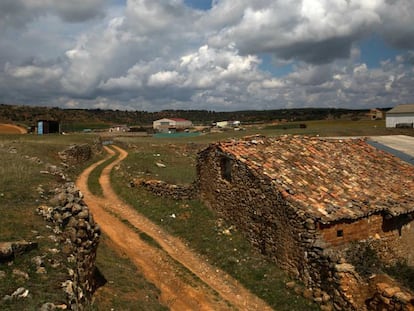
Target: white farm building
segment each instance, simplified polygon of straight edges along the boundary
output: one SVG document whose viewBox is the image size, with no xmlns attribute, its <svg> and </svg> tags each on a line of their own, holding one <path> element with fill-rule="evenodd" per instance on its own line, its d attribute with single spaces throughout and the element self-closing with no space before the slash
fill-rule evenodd
<svg viewBox="0 0 414 311">
<path fill-rule="evenodd" d="M 153 129 L 160 132 L 171 132 L 182 131 L 191 127 L 192 127 L 192 122 L 188 120 L 180 118 L 162 118 L 164 119 L 160 119 L 153 122 Z"/>
<path fill-rule="evenodd" d="M 397 106 L 390 110 L 386 113 L 386 127 L 388 128 L 403 127 L 411 127 L 412 129 L 414 122 L 414 104 L 403 104 Z"/>
</svg>

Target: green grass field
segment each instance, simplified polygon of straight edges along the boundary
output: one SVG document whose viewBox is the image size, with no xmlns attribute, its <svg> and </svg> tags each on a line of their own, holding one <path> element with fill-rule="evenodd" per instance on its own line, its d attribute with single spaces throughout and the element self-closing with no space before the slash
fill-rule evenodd
<svg viewBox="0 0 414 311">
<path fill-rule="evenodd" d="M 194 180 L 196 153 L 210 143 L 220 140 L 258 134 L 270 136 L 289 134 L 331 136 L 360 136 L 402 134 L 414 136 L 414 130 L 386 129 L 383 121 L 357 121 L 329 120 L 305 122 L 308 128 L 277 129 L 261 125 L 248 127 L 243 131 L 230 131 L 183 138 L 126 137 L 112 138 L 121 146 L 129 151 L 130 155 L 113 174 L 113 181 L 119 194 L 141 212 L 173 234 L 181 237 L 213 264 L 227 271 L 278 310 L 317 310 L 315 306 L 285 289 L 287 276 L 250 247 L 240 232 L 230 230 L 232 235 L 222 234 L 229 226 L 215 217 L 214 213 L 197 201 L 179 202 L 158 198 L 139 188 L 129 188 L 129 182 L 134 178 L 160 179 L 173 183 L 188 183 Z M 49 165 L 61 165 L 57 153 L 75 143 L 91 143 L 97 138 L 93 133 L 70 135 L 0 135 L 0 241 L 24 239 L 39 242 L 39 248 L 13 261 L 12 265 L 0 262 L 0 271 L 4 271 L 6 277 L 0 280 L 0 309 L 5 310 L 37 310 L 43 302 L 50 301 L 57 302 L 65 300 L 59 288 L 60 283 L 65 277 L 66 272 L 53 268 L 50 263 L 46 263 L 47 275 L 36 275 L 31 260 L 34 256 L 44 254 L 47 249 L 56 247 L 55 242 L 47 238 L 51 233 L 46 222 L 35 213 L 36 208 L 55 186 L 57 179 L 51 175 L 40 173 Z M 159 291 L 146 280 L 128 259 L 112 250 L 110 241 L 103 235 L 97 258 L 98 267 L 110 282 L 96 293 L 93 310 L 137 310 L 136 306 L 142 306 L 142 310 L 165 310 L 158 302 Z M 21 286 L 27 287 L 32 295 L 30 302 L 3 302 L 1 298 Z M 77 175 L 92 162 L 101 159 L 102 155 L 89 162 L 67 171 L 68 176 L 75 181 Z M 97 181 L 102 166 L 91 174 L 90 185 L 94 193 L 99 194 L 101 190 Z M 30 278 L 27 282 L 12 275 L 15 268 L 28 271 Z M 166 167 L 160 167 L 155 163 L 162 163 Z M 174 213 L 176 218 L 169 217 Z"/>
<path fill-rule="evenodd" d="M 96 136 L 86 135 L 46 135 L 42 136 L 30 135 L 0 135 L 0 242 L 23 240 L 38 242 L 38 248 L 22 255 L 10 262 L 0 262 L 0 275 L 5 275 L 0 280 L 0 310 L 39 310 L 43 303 L 52 302 L 57 304 L 64 303 L 66 298 L 64 292 L 60 289 L 61 283 L 68 279 L 66 268 L 61 265 L 54 267 L 55 262 L 66 262 L 66 257 L 61 254 L 50 253 L 49 249 L 59 248 L 59 244 L 48 237 L 53 233 L 48 223 L 36 214 L 36 208 L 41 204 L 47 204 L 46 197 L 50 197 L 50 191 L 56 187 L 58 180 L 53 175 L 42 173 L 50 165 L 60 165 L 58 153 L 74 143 L 92 143 Z M 97 265 L 108 281 L 107 285 L 95 294 L 91 310 L 153 310 L 167 310 L 158 302 L 159 292 L 151 283 L 147 282 L 138 269 L 122 254 L 114 252 L 111 248 L 111 244 L 106 237 L 102 236 L 97 256 Z M 18 287 L 23 287 L 29 290 L 30 298 L 21 300 L 3 301 L 4 295 L 11 295 Z M 47 274 L 37 274 L 32 259 L 36 256 L 42 256 Z M 74 181 L 77 174 L 87 166 L 102 157 L 98 157 L 90 162 L 76 168 L 66 171 Z M 16 269 L 28 273 L 29 279 L 16 276 L 13 272 Z M 99 186 L 94 189 L 99 192 Z"/>
</svg>

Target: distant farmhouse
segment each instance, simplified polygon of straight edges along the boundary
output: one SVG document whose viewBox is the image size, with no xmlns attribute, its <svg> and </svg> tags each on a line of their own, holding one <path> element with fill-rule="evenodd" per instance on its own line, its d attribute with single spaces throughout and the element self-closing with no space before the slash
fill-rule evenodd
<svg viewBox="0 0 414 311">
<path fill-rule="evenodd" d="M 284 136 L 277 138 L 255 136 L 240 140 L 215 143 L 199 153 L 197 165 L 199 192 L 203 201 L 245 234 L 254 246 L 294 276 L 303 281 L 306 286 L 325 293 L 346 310 L 363 310 L 362 306 L 374 295 L 348 262 L 347 250 L 365 245 L 371 245 L 387 265 L 401 259 L 414 267 L 414 167 L 370 145 L 363 139 L 338 140 L 296 136 Z"/>
<path fill-rule="evenodd" d="M 379 109 L 378 109 L 374 108 L 376 109 L 371 109 L 369 113 L 368 112 L 368 117 L 372 120 L 380 120 L 384 119 L 385 115 L 385 112 Z"/>
<path fill-rule="evenodd" d="M 192 127 L 193 125 L 191 121 L 185 119 L 179 118 L 162 118 L 164 119 L 157 120 L 153 122 L 153 128 L 155 131 L 162 132 L 172 133 L 173 132 L 183 131 Z"/>
<path fill-rule="evenodd" d="M 109 130 L 109 132 L 129 132 L 130 129 L 129 128 L 126 124 L 123 124 L 119 125 L 113 125 Z"/>
<path fill-rule="evenodd" d="M 219 122 L 215 122 L 215 126 L 219 128 L 229 128 L 236 127 L 240 126 L 241 122 L 239 121 L 217 121 Z"/>
<path fill-rule="evenodd" d="M 390 110 L 386 113 L 386 127 L 389 128 L 404 127 L 413 128 L 414 126 L 414 104 L 402 104 L 404 105 L 399 105 Z"/>
</svg>

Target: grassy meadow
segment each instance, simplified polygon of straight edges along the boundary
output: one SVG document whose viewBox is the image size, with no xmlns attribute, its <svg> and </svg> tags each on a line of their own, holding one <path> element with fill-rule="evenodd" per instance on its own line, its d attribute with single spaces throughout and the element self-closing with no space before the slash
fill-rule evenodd
<svg viewBox="0 0 414 311">
<path fill-rule="evenodd" d="M 47 250 L 56 248 L 56 243 L 48 237 L 53 233 L 46 227 L 46 223 L 41 217 L 36 215 L 35 211 L 37 207 L 49 193 L 56 183 L 56 179 L 52 175 L 43 173 L 48 165 L 58 165 L 57 152 L 63 149 L 64 143 L 56 137 L 51 136 L 46 139 L 27 135 L 2 135 L 0 139 L 0 242 L 8 241 L 25 240 L 39 243 L 39 248 L 16 258 L 11 262 L 0 262 L 0 271 L 3 271 L 4 278 L 0 280 L 0 297 L 12 294 L 18 287 L 26 287 L 32 297 L 29 304 L 24 300 L 18 300 L 7 302 L 0 299 L 0 310 L 38 310 L 42 303 L 50 301 L 63 302 L 65 298 L 63 291 L 57 290 L 60 283 L 64 281 L 66 272 L 60 267 L 54 267 L 52 259 L 65 260 L 60 254 L 54 255 Z M 37 274 L 32 259 L 36 256 L 45 256 L 43 260 L 48 274 Z M 25 276 L 19 276 L 14 273 L 16 269 L 28 274 L 29 279 L 27 281 Z"/>
<path fill-rule="evenodd" d="M 130 181 L 134 178 L 160 179 L 173 183 L 191 183 L 195 177 L 196 153 L 210 143 L 220 140 L 258 134 L 270 136 L 289 134 L 331 136 L 356 136 L 402 134 L 414 136 L 413 130 L 385 129 L 383 121 L 361 121 L 329 120 L 305 122 L 308 128 L 281 129 L 271 125 L 260 125 L 250 126 L 241 131 L 228 131 L 185 138 L 109 137 L 129 152 L 129 156 L 112 174 L 113 184 L 118 194 L 140 212 L 172 234 L 180 237 L 210 262 L 228 272 L 278 310 L 315 310 L 319 308 L 284 288 L 288 277 L 273 264 L 250 247 L 240 232 L 216 217 L 214 213 L 198 201 L 175 201 L 156 197 L 138 187 L 130 188 Z M 25 239 L 39 242 L 39 248 L 16 259 L 11 263 L 0 262 L 0 310 L 38 310 L 42 303 L 49 301 L 55 302 L 64 301 L 63 293 L 59 288 L 67 273 L 60 268 L 52 268 L 52 257 L 46 250 L 58 247 L 49 237 L 52 233 L 46 222 L 35 213 L 37 206 L 44 203 L 50 195 L 50 190 L 56 187 L 58 180 L 50 174 L 40 173 L 51 165 L 61 165 L 57 153 L 72 144 L 92 142 L 97 136 L 89 133 L 72 135 L 0 135 L 0 242 Z M 124 255 L 114 251 L 110 240 L 103 234 L 98 252 L 97 265 L 109 282 L 96 293 L 92 310 L 140 310 L 166 310 L 158 302 L 159 291 L 144 279 L 141 273 Z M 13 293 L 20 286 L 30 289 L 30 303 L 15 301 L 9 303 L 1 300 L 2 296 Z M 31 260 L 34 256 L 46 254 L 45 261 L 46 275 L 36 274 Z M 89 184 L 94 194 L 100 194 L 101 190 L 97 180 L 104 164 L 92 172 Z M 102 159 L 102 155 L 81 166 L 69 169 L 67 173 L 72 180 L 91 163 Z M 14 269 L 27 271 L 30 278 L 25 280 L 12 274 Z M 165 164 L 160 168 L 156 163 Z M 6 277 L 1 278 L 2 270 Z"/>
<path fill-rule="evenodd" d="M 62 283 L 68 278 L 66 269 L 55 262 L 66 262 L 66 257 L 61 254 L 55 254 L 49 250 L 59 249 L 59 243 L 51 239 L 52 231 L 48 223 L 36 214 L 36 208 L 42 204 L 47 204 L 53 189 L 60 183 L 55 176 L 45 173 L 47 168 L 53 165 L 60 166 L 60 160 L 57 153 L 76 143 L 92 143 L 96 136 L 89 135 L 47 135 L 43 136 L 29 135 L 0 135 L 0 242 L 23 240 L 34 242 L 38 242 L 38 248 L 19 256 L 10 262 L 0 262 L 0 310 L 39 310 L 43 303 L 50 302 L 57 304 L 65 302 L 65 294 L 60 288 Z M 99 247 L 97 258 L 97 265 L 108 280 L 107 285 L 96 292 L 91 310 L 154 310 L 166 310 L 158 301 L 159 291 L 152 284 L 147 282 L 140 272 L 125 256 L 114 251 L 109 239 L 103 234 Z M 11 295 L 18 287 L 23 287 L 29 290 L 30 298 L 19 300 L 5 301 L 1 299 L 6 295 Z M 35 256 L 42 256 L 47 274 L 36 274 L 36 267 L 32 260 Z M 72 180 L 88 165 L 99 159 L 99 157 L 79 167 L 67 169 L 67 173 Z M 28 279 L 15 273 L 19 270 L 27 274 Z"/>
<path fill-rule="evenodd" d="M 191 247 L 204 256 L 213 264 L 225 270 L 248 288 L 266 301 L 277 310 L 314 310 L 319 308 L 284 288 L 288 277 L 272 263 L 251 248 L 244 238 L 242 234 L 223 221 L 217 218 L 215 214 L 198 201 L 192 201 L 180 202 L 156 197 L 142 189 L 128 187 L 129 181 L 135 178 L 158 179 L 177 184 L 190 183 L 194 180 L 195 176 L 196 153 L 210 143 L 220 140 L 258 134 L 269 136 L 275 136 L 289 134 L 332 137 L 337 136 L 366 136 L 399 134 L 414 135 L 413 130 L 386 129 L 383 121 L 373 121 L 328 120 L 306 122 L 307 128 L 291 128 L 285 129 L 268 125 L 260 125 L 240 131 L 227 131 L 186 138 L 170 136 L 172 138 L 130 137 L 119 137 L 115 141 L 129 151 L 129 156 L 112 175 L 112 179 L 115 189 L 122 198 L 133 206 L 141 213 L 173 234 L 180 237 L 188 243 Z M 162 163 L 166 167 L 159 167 L 156 163 Z"/>
</svg>

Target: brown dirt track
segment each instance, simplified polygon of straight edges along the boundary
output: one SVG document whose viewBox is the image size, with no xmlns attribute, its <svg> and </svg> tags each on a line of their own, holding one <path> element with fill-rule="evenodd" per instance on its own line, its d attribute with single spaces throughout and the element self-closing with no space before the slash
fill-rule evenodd
<svg viewBox="0 0 414 311">
<path fill-rule="evenodd" d="M 26 134 L 27 132 L 27 130 L 26 129 L 16 125 L 10 124 L 0 124 L 0 134 Z"/>
<path fill-rule="evenodd" d="M 145 277 L 161 291 L 161 303 L 174 310 L 272 310 L 266 303 L 251 293 L 225 272 L 213 267 L 185 245 L 182 241 L 170 235 L 140 214 L 130 206 L 120 200 L 110 186 L 110 173 L 112 169 L 127 157 L 127 152 L 119 147 L 113 146 L 119 157 L 104 169 L 99 180 L 103 190 L 103 197 L 97 197 L 90 192 L 87 185 L 89 175 L 95 168 L 106 160 L 99 161 L 88 168 L 81 174 L 77 181 L 78 188 L 83 192 L 85 201 L 88 205 L 101 229 L 110 237 L 118 250 L 126 254 L 129 258 L 143 273 Z M 161 248 L 147 243 L 140 238 L 139 232 L 144 232 L 157 242 Z M 108 158 L 114 155 L 115 151 L 107 147 Z M 190 271 L 198 278 L 192 277 L 190 273 L 182 272 L 186 270 Z M 120 220 L 128 220 L 130 226 Z"/>
</svg>

